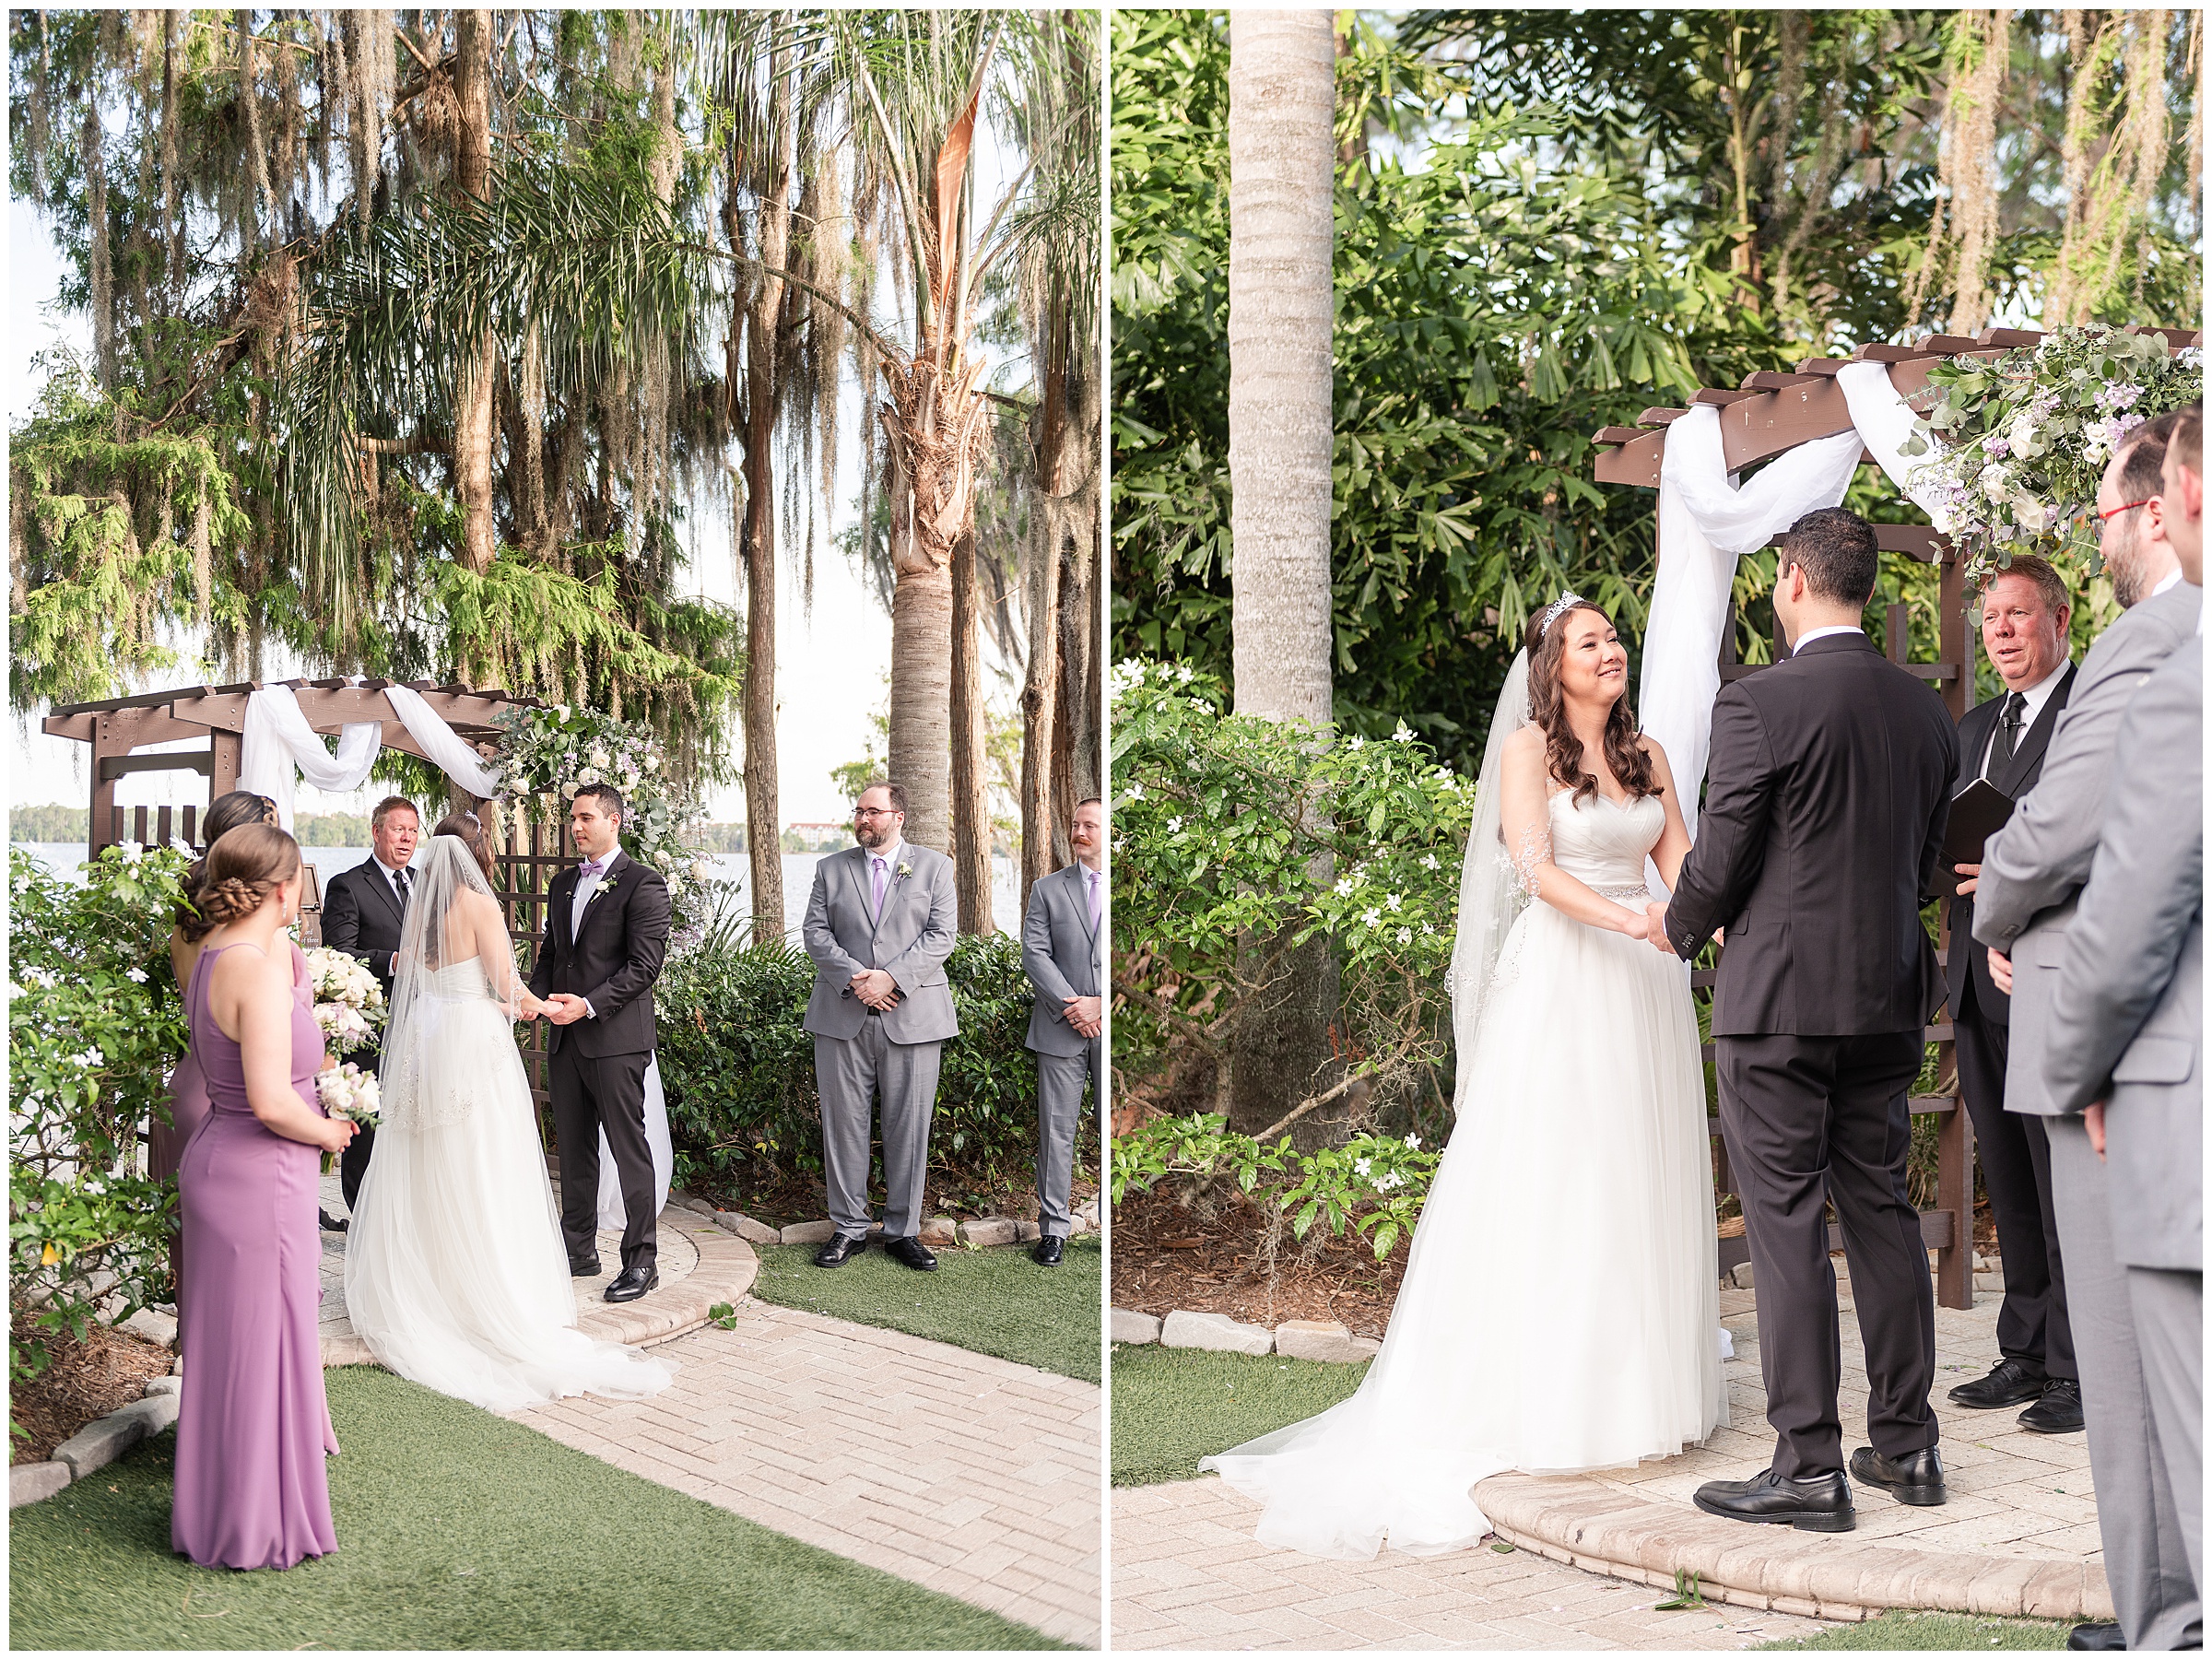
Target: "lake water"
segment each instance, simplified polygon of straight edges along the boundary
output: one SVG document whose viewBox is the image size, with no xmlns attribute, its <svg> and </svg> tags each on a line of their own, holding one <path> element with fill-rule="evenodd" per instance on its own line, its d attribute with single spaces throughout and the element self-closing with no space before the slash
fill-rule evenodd
<svg viewBox="0 0 2212 1660">
<path fill-rule="evenodd" d="M 826 854 L 783 854 L 782 857 L 786 927 L 795 944 L 812 886 L 814 867 Z M 1018 932 L 1021 919 L 1018 904 L 1019 877 L 1017 863 L 1006 858 L 994 858 L 993 920 L 1001 931 Z M 301 849 L 326 888 L 332 876 L 359 865 L 371 856 L 367 848 L 308 847 Z M 74 879 L 86 857 L 86 844 L 16 843 L 58 872 Z M 749 856 L 739 854 L 710 855 L 717 878 L 736 882 L 741 894 L 749 895 Z"/>
</svg>

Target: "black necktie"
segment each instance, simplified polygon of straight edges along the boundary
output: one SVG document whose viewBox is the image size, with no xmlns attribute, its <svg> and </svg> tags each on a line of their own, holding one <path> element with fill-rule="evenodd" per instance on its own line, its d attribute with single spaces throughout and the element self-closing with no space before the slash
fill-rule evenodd
<svg viewBox="0 0 2212 1660">
<path fill-rule="evenodd" d="M 410 871 L 407 867 L 402 867 L 394 872 L 394 879 L 398 894 L 401 909 L 404 916 L 406 910 L 411 892 Z"/>
<path fill-rule="evenodd" d="M 2025 695 L 2015 690 L 2008 694 L 2001 714 L 1993 768 L 2008 766 L 2016 755 L 2024 726 Z"/>
</svg>

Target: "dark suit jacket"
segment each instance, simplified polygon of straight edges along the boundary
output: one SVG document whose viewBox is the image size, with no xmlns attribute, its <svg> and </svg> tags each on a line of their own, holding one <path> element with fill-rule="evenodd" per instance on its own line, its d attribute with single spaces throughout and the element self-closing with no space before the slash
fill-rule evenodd
<svg viewBox="0 0 2212 1660">
<path fill-rule="evenodd" d="M 1918 1030 L 1942 994 L 1933 946 L 1918 916 L 1923 897 L 1932 892 L 1958 760 L 1958 734 L 1943 701 L 1918 678 L 1885 659 L 1863 634 L 1815 640 L 1786 661 L 1723 687 L 1715 701 L 1705 805 L 1666 913 L 1671 943 L 1687 959 L 1724 923 L 1728 935 L 1715 989 L 1714 1035 L 1858 1036 Z"/>
<path fill-rule="evenodd" d="M 546 936 L 529 983 L 532 993 L 542 999 L 560 991 L 583 996 L 596 1015 L 550 1029 L 550 1051 L 573 1042 L 582 1056 L 595 1057 L 652 1052 L 657 1038 L 652 990 L 664 963 L 672 906 L 663 876 L 617 850 L 586 907 L 580 930 L 571 931 L 571 913 L 579 870 L 573 865 L 558 875 L 548 889 Z"/>
<path fill-rule="evenodd" d="M 333 877 L 325 893 L 322 916 L 322 944 L 353 955 L 367 963 L 378 979 L 389 1002 L 394 983 L 394 956 L 403 941 L 403 912 L 390 879 L 374 857 Z M 374 1047 L 346 1057 L 371 1069 L 381 1058 L 381 1052 Z"/>
<path fill-rule="evenodd" d="M 1986 1018 L 1999 1024 L 2008 1024 L 2010 999 L 1990 978 L 1986 950 L 1977 946 L 1972 936 L 1972 895 L 1953 898 L 1949 916 L 1949 947 L 1945 976 L 1952 1016 L 1958 1016 L 1971 975 L 1975 1006 Z M 1989 783 L 2017 801 L 2034 786 L 2041 774 L 2043 757 L 2073 686 L 2077 669 L 2069 662 L 2032 724 L 2021 736 L 2020 746 L 2009 764 L 1991 767 Z M 1954 797 L 1977 780 L 2005 701 L 2000 696 L 1969 710 L 1959 722 L 1959 765 L 1950 792 Z"/>
</svg>

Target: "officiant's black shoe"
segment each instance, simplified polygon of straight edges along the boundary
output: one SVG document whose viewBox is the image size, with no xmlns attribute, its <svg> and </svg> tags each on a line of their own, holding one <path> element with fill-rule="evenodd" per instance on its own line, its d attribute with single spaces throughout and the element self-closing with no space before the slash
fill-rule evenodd
<svg viewBox="0 0 2212 1660">
<path fill-rule="evenodd" d="M 597 1257 L 587 1259 L 571 1259 L 571 1270 L 572 1277 L 596 1277 L 602 1271 L 602 1265 Z"/>
<path fill-rule="evenodd" d="M 848 1260 L 865 1253 L 868 1243 L 867 1236 L 852 1236 L 835 1235 L 818 1251 L 813 1259 L 816 1266 L 828 1268 L 841 1266 Z"/>
<path fill-rule="evenodd" d="M 1697 1490 L 1693 1502 L 1705 1513 L 1747 1523 L 1787 1525 L 1802 1531 L 1827 1533 L 1852 1531 L 1856 1523 L 1849 1482 L 1841 1471 L 1801 1479 L 1783 1478 L 1771 1469 L 1751 1479 L 1707 1482 Z"/>
<path fill-rule="evenodd" d="M 2041 1372 L 2006 1357 L 1983 1377 L 1957 1386 L 1948 1391 L 1948 1399 L 1959 1405 L 1975 1410 L 1995 1409 L 2038 1400 L 2049 1381 Z"/>
<path fill-rule="evenodd" d="M 342 1233 L 347 1231 L 348 1227 L 348 1219 L 334 1218 L 325 1210 L 319 1210 L 319 1224 L 323 1231 Z"/>
<path fill-rule="evenodd" d="M 1030 1254 L 1035 1263 L 1047 1267 L 1063 1266 L 1065 1242 L 1065 1238 L 1047 1234 L 1041 1237 L 1032 1247 Z"/>
<path fill-rule="evenodd" d="M 2021 1427 L 2036 1433 L 2059 1434 L 2081 1431 L 2086 1427 L 2078 1381 L 2075 1380 L 2053 1378 L 2049 1380 L 2037 1403 L 2020 1414 L 2018 1420 Z"/>
<path fill-rule="evenodd" d="M 2088 1623 L 2074 1627 L 2068 1636 L 2065 1646 L 2068 1650 L 2084 1651 L 2124 1651 L 2125 1647 L 2124 1634 L 2118 1623 Z"/>
<path fill-rule="evenodd" d="M 641 1299 L 659 1285 L 657 1269 L 633 1266 L 623 1268 L 603 1292 L 604 1300 L 609 1302 L 624 1302 Z"/>
<path fill-rule="evenodd" d="M 914 1237 L 886 1237 L 883 1246 L 887 1254 L 908 1267 L 920 1271 L 935 1271 L 939 1266 L 936 1257 Z"/>
<path fill-rule="evenodd" d="M 1901 1503 L 1915 1506 L 1937 1506 L 1947 1501 L 1947 1488 L 1938 1451 L 1932 1447 L 1912 1452 L 1894 1460 L 1866 1447 L 1854 1451 L 1849 1472 L 1854 1479 L 1888 1491 Z"/>
</svg>

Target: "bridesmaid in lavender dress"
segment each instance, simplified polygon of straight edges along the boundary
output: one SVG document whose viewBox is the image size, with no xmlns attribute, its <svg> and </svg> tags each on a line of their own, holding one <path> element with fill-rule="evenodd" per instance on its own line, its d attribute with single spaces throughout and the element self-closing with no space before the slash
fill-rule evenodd
<svg viewBox="0 0 2212 1660">
<path fill-rule="evenodd" d="M 184 1149 L 179 1172 L 186 1279 L 180 1303 L 182 1347 L 188 1357 L 178 1431 L 171 1547 L 202 1566 L 281 1569 L 335 1548 L 324 1463 L 331 1440 L 319 1348 L 318 1150 L 342 1151 L 355 1126 L 322 1113 L 312 1082 L 325 1046 L 311 1012 L 296 1000 L 279 931 L 296 917 L 304 880 L 298 843 L 276 826 L 250 825 L 232 830 L 210 849 L 196 898 L 205 943 L 187 994 L 193 1043 L 206 1079 L 211 1110 Z"/>
</svg>

